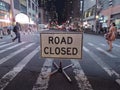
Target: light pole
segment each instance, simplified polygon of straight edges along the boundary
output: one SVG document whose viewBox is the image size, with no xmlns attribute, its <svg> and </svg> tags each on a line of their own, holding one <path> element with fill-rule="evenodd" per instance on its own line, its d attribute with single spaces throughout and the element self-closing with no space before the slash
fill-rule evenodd
<svg viewBox="0 0 120 90">
<path fill-rule="evenodd" d="M 12 24 L 13 25 L 15 21 L 14 12 L 14 5 L 13 0 L 10 0 L 11 8 L 11 12 Z"/>
<path fill-rule="evenodd" d="M 84 0 L 80 0 L 80 11 L 81 17 L 80 18 L 80 22 L 81 26 L 80 24 L 81 30 L 83 30 L 83 20 L 84 16 L 83 18 L 84 5 Z"/>
<path fill-rule="evenodd" d="M 95 22 L 94 26 L 95 25 L 94 27 L 94 30 L 97 34 L 98 31 L 97 24 L 96 24 L 98 19 L 97 16 L 98 18 L 97 12 L 98 0 L 96 0 L 95 3 L 95 17 L 94 15 Z"/>
</svg>

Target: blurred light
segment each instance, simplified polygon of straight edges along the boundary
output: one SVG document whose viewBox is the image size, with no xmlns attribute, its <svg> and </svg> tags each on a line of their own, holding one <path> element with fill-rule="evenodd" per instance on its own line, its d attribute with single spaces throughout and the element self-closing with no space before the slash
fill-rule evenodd
<svg viewBox="0 0 120 90">
<path fill-rule="evenodd" d="M 28 24 L 35 24 L 33 20 L 32 21 L 31 17 Z"/>
<path fill-rule="evenodd" d="M 20 23 L 23 24 L 28 24 L 29 22 L 29 17 L 26 15 L 22 13 L 20 13 L 15 16 L 15 21 Z"/>
<path fill-rule="evenodd" d="M 100 18 L 98 17 L 100 16 L 96 15 L 96 19 Z"/>
</svg>

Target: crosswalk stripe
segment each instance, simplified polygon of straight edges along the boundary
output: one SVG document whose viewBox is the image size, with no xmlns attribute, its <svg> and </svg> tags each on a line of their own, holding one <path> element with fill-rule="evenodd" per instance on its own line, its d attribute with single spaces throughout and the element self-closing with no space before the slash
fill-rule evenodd
<svg viewBox="0 0 120 90">
<path fill-rule="evenodd" d="M 99 45 L 106 46 L 105 44 L 101 44 Z"/>
<path fill-rule="evenodd" d="M 112 58 L 117 58 L 117 56 L 111 54 L 102 49 L 98 47 L 96 49 L 104 53 Z"/>
<path fill-rule="evenodd" d="M 45 61 L 41 70 L 41 73 L 40 73 L 35 85 L 34 85 L 32 90 L 46 90 L 48 87 L 49 78 L 50 72 L 51 74 L 53 60 L 51 59 L 46 59 L 46 61 Z"/>
<path fill-rule="evenodd" d="M 5 57 L 1 59 L 0 60 L 0 64 L 4 63 L 5 62 L 19 53 L 30 47 L 36 43 L 32 43 L 16 51 Z"/>
<path fill-rule="evenodd" d="M 115 81 L 120 85 L 120 75 L 115 71 L 107 64 L 102 61 L 101 58 L 100 58 L 92 52 L 91 51 L 90 52 L 88 48 L 87 50 L 87 48 L 83 46 L 83 50 L 87 52 L 97 64 L 101 66 L 107 73 L 110 77 L 111 77 L 115 76 L 116 77 Z"/>
<path fill-rule="evenodd" d="M 0 45 L 5 43 L 7 42 L 1 42 Z"/>
<path fill-rule="evenodd" d="M 120 47 L 118 44 L 113 43 L 113 46 Z M 106 46 L 106 44 L 101 44 L 102 46 Z"/>
<path fill-rule="evenodd" d="M 0 48 L 2 48 L 8 46 L 12 44 L 14 44 L 14 42 L 6 44 L 0 46 Z"/>
<path fill-rule="evenodd" d="M 93 89 L 86 76 L 85 75 L 85 74 L 82 69 L 82 68 L 77 60 L 71 59 L 71 61 L 74 65 L 73 68 L 74 70 L 73 71 L 75 74 L 75 78 L 77 81 L 78 85 L 80 89 L 81 90 L 93 90 Z"/>
<path fill-rule="evenodd" d="M 12 49 L 25 43 L 26 42 L 22 42 L 22 43 L 17 44 L 13 46 L 6 48 L 0 51 L 0 53 L 2 53 L 8 50 Z"/>
<path fill-rule="evenodd" d="M 21 61 L 10 71 L 6 74 L 0 79 L 0 90 L 4 90 L 4 89 L 9 83 L 9 82 L 13 80 L 18 73 L 22 71 L 22 70 L 27 64 L 39 51 L 39 47 L 36 48 L 36 49 L 29 54 Z"/>
<path fill-rule="evenodd" d="M 118 57 L 114 55 L 109 53 L 108 52 L 104 50 L 99 47 L 98 47 L 91 43 L 89 43 L 87 44 L 96 48 L 96 49 L 102 52 L 112 58 L 116 58 Z"/>
<path fill-rule="evenodd" d="M 114 46 L 119 47 L 120 47 L 120 45 L 118 45 L 114 43 L 113 44 Z"/>
</svg>

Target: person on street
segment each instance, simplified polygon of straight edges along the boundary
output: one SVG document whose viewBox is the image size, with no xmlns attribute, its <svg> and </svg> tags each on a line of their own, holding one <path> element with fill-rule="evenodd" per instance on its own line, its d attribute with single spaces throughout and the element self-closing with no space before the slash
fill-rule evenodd
<svg viewBox="0 0 120 90">
<path fill-rule="evenodd" d="M 15 34 L 16 35 L 15 38 L 12 39 L 13 43 L 17 38 L 19 43 L 21 42 L 20 33 L 20 26 L 18 22 L 16 22 L 16 24 L 13 29 L 13 31 Z"/>
<path fill-rule="evenodd" d="M 109 31 L 108 32 L 106 36 L 107 42 L 109 46 L 109 49 L 106 51 L 111 51 L 113 47 L 112 44 L 113 40 L 114 41 L 116 37 L 116 26 L 114 22 L 113 21 L 110 25 Z"/>
</svg>

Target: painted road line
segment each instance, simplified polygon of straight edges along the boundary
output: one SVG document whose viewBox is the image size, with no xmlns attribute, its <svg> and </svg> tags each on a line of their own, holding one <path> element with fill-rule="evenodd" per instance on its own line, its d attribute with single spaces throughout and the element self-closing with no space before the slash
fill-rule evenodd
<svg viewBox="0 0 120 90">
<path fill-rule="evenodd" d="M 89 43 L 87 44 L 94 47 L 95 45 L 93 43 Z"/>
<path fill-rule="evenodd" d="M 7 42 L 1 42 L 0 45 L 5 43 Z"/>
<path fill-rule="evenodd" d="M 113 55 L 102 49 L 98 47 L 96 47 L 96 49 L 104 53 L 110 57 L 113 58 L 117 58 L 117 56 Z"/>
<path fill-rule="evenodd" d="M 113 42 L 113 46 L 120 47 L 120 45 L 118 45 L 114 43 Z"/>
<path fill-rule="evenodd" d="M 108 56 L 112 58 L 117 58 L 117 56 L 116 56 L 112 54 L 111 54 L 105 50 L 104 50 L 99 47 L 98 47 L 91 43 L 89 43 L 87 44 L 96 48 L 96 49 L 102 52 Z"/>
<path fill-rule="evenodd" d="M 120 45 L 113 43 L 113 46 L 118 47 L 120 47 Z M 106 44 L 101 44 L 102 46 L 106 46 Z"/>
<path fill-rule="evenodd" d="M 14 42 L 6 44 L 0 46 L 0 48 L 2 48 L 8 46 L 12 44 L 14 44 Z"/>
<path fill-rule="evenodd" d="M 100 44 L 100 45 L 105 47 L 107 45 L 105 44 Z"/>
<path fill-rule="evenodd" d="M 78 84 L 78 86 L 80 89 L 81 90 L 93 90 L 93 89 L 86 76 L 85 75 L 84 70 L 83 72 L 82 68 L 77 60 L 71 59 L 71 61 L 74 65 L 73 68 L 74 70 L 73 71 L 75 74 L 75 78 Z"/>
<path fill-rule="evenodd" d="M 16 51 L 5 57 L 1 59 L 0 60 L 0 64 L 1 64 L 7 61 L 11 58 L 23 51 L 35 44 L 36 43 L 32 43 Z"/>
<path fill-rule="evenodd" d="M 53 59 L 52 61 L 52 59 L 46 59 L 41 70 L 41 73 L 40 73 L 35 85 L 34 85 L 32 90 L 46 90 L 48 88 L 48 84 L 49 80 L 50 77 L 49 77 L 52 70 Z"/>
<path fill-rule="evenodd" d="M 120 47 L 118 44 L 113 43 L 113 46 Z M 106 44 L 101 44 L 102 46 L 106 46 Z"/>
<path fill-rule="evenodd" d="M 102 67 L 100 68 L 103 68 L 107 73 L 110 77 L 116 77 L 115 80 L 120 86 L 120 75 L 107 64 L 102 61 L 101 58 L 100 58 L 88 49 L 87 48 L 83 46 L 83 50 L 87 52 L 98 65 Z"/>
<path fill-rule="evenodd" d="M 6 86 L 11 82 L 9 81 L 12 81 L 18 73 L 22 71 L 22 70 L 27 64 L 39 51 L 39 47 L 36 48 L 36 49 L 29 54 L 21 61 L 10 71 L 6 74 L 0 79 L 0 90 L 4 90 Z"/>
<path fill-rule="evenodd" d="M 0 53 L 2 53 L 8 50 L 12 49 L 21 45 L 25 43 L 26 42 L 21 42 L 23 43 L 19 43 L 15 45 L 4 49 L 0 51 Z"/>
</svg>

